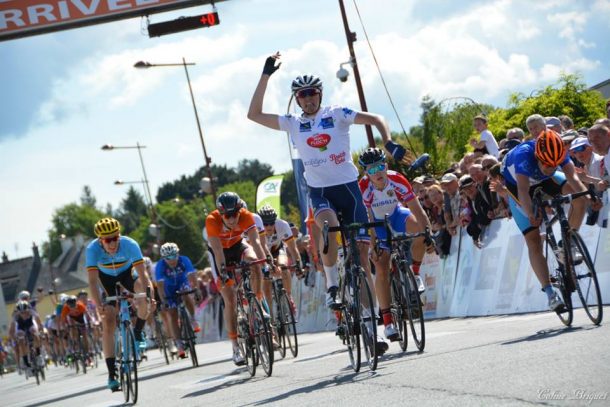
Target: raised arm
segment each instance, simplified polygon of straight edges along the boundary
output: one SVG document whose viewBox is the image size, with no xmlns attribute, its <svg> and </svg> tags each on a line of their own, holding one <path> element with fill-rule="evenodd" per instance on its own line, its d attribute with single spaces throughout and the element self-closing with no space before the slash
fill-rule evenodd
<svg viewBox="0 0 610 407">
<path fill-rule="evenodd" d="M 252 97 L 247 116 L 249 119 L 271 129 L 280 130 L 279 123 L 279 116 L 276 114 L 263 113 L 263 105 L 264 97 L 270 76 L 278 69 L 281 63 L 275 65 L 280 56 L 279 51 L 275 54 L 267 58 L 262 74 Z"/>
<path fill-rule="evenodd" d="M 392 141 L 389 127 L 384 117 L 379 115 L 368 112 L 358 112 L 354 120 L 354 124 L 366 125 L 370 125 L 375 127 L 381 136 L 383 145 L 388 153 L 396 160 L 401 162 L 405 165 L 410 165 L 412 160 L 406 149 L 396 142 Z"/>
</svg>

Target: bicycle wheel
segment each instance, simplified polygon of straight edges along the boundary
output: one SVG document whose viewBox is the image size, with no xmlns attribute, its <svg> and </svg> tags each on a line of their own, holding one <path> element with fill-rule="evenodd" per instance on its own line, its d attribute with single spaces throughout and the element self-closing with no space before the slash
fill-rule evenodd
<svg viewBox="0 0 610 407">
<path fill-rule="evenodd" d="M 115 333 L 115 371 L 118 375 L 120 386 L 124 396 L 125 403 L 129 402 L 129 393 L 130 389 L 129 382 L 130 378 L 125 367 L 124 357 L 123 352 L 124 352 L 123 345 L 123 339 L 122 330 L 125 329 L 121 326 L 116 328 Z"/>
<path fill-rule="evenodd" d="M 280 318 L 281 326 L 281 330 L 284 336 L 284 352 L 286 349 L 285 345 L 286 341 L 294 358 L 298 355 L 298 343 L 296 323 L 287 293 L 283 292 L 280 297 L 281 320 Z"/>
<path fill-rule="evenodd" d="M 575 286 L 584 309 L 591 321 L 598 326 L 601 322 L 603 317 L 603 308 L 601 294 L 593 262 L 589 252 L 580 235 L 577 231 L 571 231 L 570 238 L 570 243 L 582 257 L 582 261 L 577 264 L 573 261 L 573 270 L 575 282 Z"/>
<path fill-rule="evenodd" d="M 169 364 L 169 359 L 167 343 L 161 324 L 160 320 L 157 318 L 155 318 L 156 340 L 160 351 L 164 357 L 167 366 Z"/>
<path fill-rule="evenodd" d="M 131 399 L 133 404 L 137 403 L 138 395 L 138 387 L 137 364 L 138 360 L 137 356 L 135 336 L 130 326 L 129 328 L 125 330 L 126 334 L 126 338 L 125 361 L 127 372 L 129 379 L 128 384 L 131 394 Z"/>
<path fill-rule="evenodd" d="M 271 376 L 272 372 L 274 357 L 273 345 L 269 323 L 269 321 L 264 318 L 261 305 L 253 296 L 250 302 L 250 311 L 252 314 L 254 325 L 254 336 L 256 347 L 257 355 L 260 359 L 260 362 L 267 376 Z"/>
<path fill-rule="evenodd" d="M 283 312 L 284 312 L 281 306 L 281 293 L 277 289 L 274 282 L 273 287 L 273 312 L 272 321 L 270 325 L 271 328 L 277 337 L 277 340 L 280 345 L 278 349 L 277 349 L 282 359 L 286 356 L 287 345 L 286 330 L 284 324 L 286 318 Z"/>
<path fill-rule="evenodd" d="M 399 344 L 402 351 L 406 351 L 408 343 L 408 319 L 406 315 L 406 303 L 401 286 L 401 282 L 398 276 L 398 271 L 392 271 L 391 280 L 391 309 L 393 320 L 399 332 Z"/>
<path fill-rule="evenodd" d="M 248 307 L 247 311 L 242 306 L 242 310 L 244 317 L 246 320 L 242 322 L 244 325 L 244 336 L 243 338 L 244 346 L 241 350 L 246 361 L 247 368 L 250 375 L 252 378 L 255 374 L 258 363 L 256 356 L 254 335 L 255 331 L 255 323 L 254 318 L 249 306 Z"/>
<path fill-rule="evenodd" d="M 190 317 L 185 307 L 181 307 L 180 312 L 180 317 L 181 321 L 180 323 L 182 330 L 182 340 L 187 346 L 189 352 L 193 367 L 198 367 L 198 361 L 195 346 L 195 334 L 192 328 Z"/>
<path fill-rule="evenodd" d="M 78 343 L 79 347 L 79 361 L 76 362 L 78 363 L 80 360 L 80 362 L 82 366 L 83 374 L 87 374 L 87 367 L 86 354 L 84 350 L 84 347 L 83 338 L 81 334 L 79 334 L 79 338 Z"/>
<path fill-rule="evenodd" d="M 376 316 L 372 294 L 363 268 L 359 267 L 356 272 L 359 273 L 359 281 L 360 285 L 359 289 L 360 297 L 358 302 L 360 307 L 360 330 L 364 352 L 370 370 L 374 371 L 377 367 L 378 361 L 377 344 L 377 329 Z"/>
<path fill-rule="evenodd" d="M 254 376 L 256 367 L 252 358 L 250 350 L 249 317 L 241 303 L 239 296 L 238 298 L 237 323 L 237 341 L 239 349 L 245 361 L 246 366 L 251 376 Z"/>
<path fill-rule="evenodd" d="M 556 311 L 557 316 L 565 326 L 571 326 L 573 319 L 573 311 L 571 299 L 571 293 L 566 285 L 565 268 L 558 260 L 556 255 L 547 239 L 545 250 L 545 256 L 546 258 L 552 285 L 558 290 L 564 303 L 564 307 Z"/>
<path fill-rule="evenodd" d="M 403 267 L 401 269 L 401 277 L 403 284 L 407 307 L 407 317 L 409 321 L 412 336 L 416 346 L 421 353 L 425 349 L 425 324 L 423 312 L 420 295 L 417 288 L 415 277 L 413 273 L 406 263 L 403 263 Z"/>
<path fill-rule="evenodd" d="M 344 331 L 344 342 L 347 347 L 351 365 L 355 372 L 359 372 L 361 363 L 361 354 L 360 343 L 359 326 L 354 322 L 359 318 L 354 314 L 358 314 L 358 309 L 354 303 L 354 298 L 349 287 L 349 283 L 347 278 L 342 280 L 342 299 L 341 318 Z"/>
</svg>

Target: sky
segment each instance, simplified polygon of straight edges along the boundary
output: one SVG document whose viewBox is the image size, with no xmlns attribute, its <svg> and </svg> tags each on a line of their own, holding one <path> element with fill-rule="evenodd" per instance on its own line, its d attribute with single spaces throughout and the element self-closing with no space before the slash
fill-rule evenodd
<svg viewBox="0 0 610 407">
<path fill-rule="evenodd" d="M 194 172 L 204 161 L 184 71 L 181 67 L 133 68 L 134 62 L 168 63 L 195 62 L 189 70 L 208 154 L 215 164 L 234 166 L 242 159 L 257 159 L 272 165 L 277 174 L 291 169 L 286 134 L 270 130 L 247 120 L 246 113 L 266 57 L 280 50 L 283 65 L 271 78 L 264 105 L 264 112 L 283 113 L 287 111 L 292 78 L 305 73 L 317 74 L 324 82 L 323 102 L 360 109 L 353 75 L 343 84 L 334 75 L 349 55 L 338 2 L 330 0 L 230 0 L 216 4 L 220 25 L 152 39 L 145 34 L 144 20 L 137 18 L 0 43 L 0 247 L 11 259 L 30 255 L 32 241 L 40 245 L 46 239 L 54 210 L 66 204 L 79 201 L 84 184 L 90 186 L 100 208 L 109 203 L 116 209 L 126 194 L 126 186 L 114 186 L 114 180 L 141 181 L 142 171 L 136 150 L 101 151 L 101 145 L 132 146 L 139 142 L 153 195 L 161 185 Z M 559 0 L 521 1 L 499 0 L 449 2 L 441 0 L 355 0 L 368 36 L 404 128 L 419 124 L 421 98 L 427 94 L 437 101 L 460 96 L 504 108 L 511 92 L 531 93 L 556 82 L 562 72 L 579 73 L 589 87 L 610 78 L 610 0 Z M 386 94 L 352 0 L 344 0 L 351 30 L 357 34 L 355 49 L 369 111 L 385 116 L 393 132 L 402 130 Z M 153 23 L 212 11 L 209 5 L 150 16 Z M 363 127 L 352 127 L 352 149 L 360 149 L 367 143 Z"/>
</svg>

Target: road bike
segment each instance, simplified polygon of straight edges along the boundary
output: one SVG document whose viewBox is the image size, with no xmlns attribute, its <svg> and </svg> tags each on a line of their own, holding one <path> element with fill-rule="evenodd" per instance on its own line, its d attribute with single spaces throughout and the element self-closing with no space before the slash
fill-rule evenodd
<svg viewBox="0 0 610 407">
<path fill-rule="evenodd" d="M 571 194 L 554 196 L 549 199 L 543 199 L 543 192 L 541 188 L 537 188 L 533 195 L 533 206 L 535 215 L 541 213 L 545 232 L 545 255 L 549 268 L 552 285 L 558 289 L 565 305 L 556 311 L 563 324 L 567 326 L 572 325 L 574 304 L 572 300 L 572 293 L 576 291 L 583 307 L 590 320 L 596 325 L 600 325 L 603 318 L 603 302 L 593 260 L 582 238 L 577 230 L 571 229 L 563 206 L 582 196 L 589 195 L 593 198 L 595 193 L 591 190 Z M 559 222 L 561 240 L 557 242 L 553 228 L 555 222 Z M 551 216 L 544 208 L 551 208 L 554 212 Z"/>
<path fill-rule="evenodd" d="M 287 292 L 284 287 L 282 278 L 276 278 L 272 280 L 273 309 L 272 326 L 277 335 L 280 346 L 278 350 L 283 359 L 286 355 L 289 348 L 294 358 L 298 353 L 298 341 L 295 315 L 296 311 L 291 303 Z M 283 270 L 296 269 L 296 265 L 279 267 Z"/>
<path fill-rule="evenodd" d="M 178 313 L 181 340 L 185 346 L 185 350 L 190 356 L 193 367 L 199 366 L 196 351 L 196 336 L 192 326 L 191 319 L 184 302 L 183 296 L 190 295 L 196 291 L 192 289 L 182 291 L 176 291 L 176 298 Z"/>
</svg>

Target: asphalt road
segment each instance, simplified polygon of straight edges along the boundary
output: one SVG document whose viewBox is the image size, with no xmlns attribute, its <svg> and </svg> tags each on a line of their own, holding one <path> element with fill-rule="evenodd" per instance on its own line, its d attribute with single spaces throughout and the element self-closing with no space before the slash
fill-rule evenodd
<svg viewBox="0 0 610 407">
<path fill-rule="evenodd" d="M 254 406 L 268 404 L 276 406 L 327 406 L 478 405 L 519 405 L 538 404 L 564 406 L 583 405 L 610 406 L 610 322 L 598 327 L 591 325 L 582 311 L 577 311 L 573 328 L 565 328 L 553 313 L 545 313 L 492 317 L 436 320 L 427 322 L 427 343 L 425 352 L 401 352 L 397 344 L 392 344 L 374 373 L 364 366 L 359 374 L 350 369 L 347 352 L 332 332 L 300 335 L 299 356 L 275 361 L 272 377 L 265 377 L 261 368 L 252 379 L 245 369 L 234 366 L 230 359 L 230 345 L 226 342 L 197 345 L 200 367 L 192 369 L 190 360 L 174 361 L 167 367 L 156 349 L 149 351 L 149 360 L 141 364 L 139 406 Z M 77 375 L 61 367 L 48 369 L 47 381 L 38 386 L 34 382 L 16 374 L 5 375 L 0 381 L 0 406 L 122 406 L 122 393 L 112 393 L 106 389 L 106 369 L 101 363 L 99 368 Z M 610 318 L 610 307 L 606 307 L 603 312 Z"/>
</svg>

